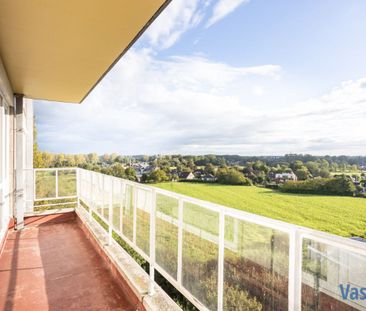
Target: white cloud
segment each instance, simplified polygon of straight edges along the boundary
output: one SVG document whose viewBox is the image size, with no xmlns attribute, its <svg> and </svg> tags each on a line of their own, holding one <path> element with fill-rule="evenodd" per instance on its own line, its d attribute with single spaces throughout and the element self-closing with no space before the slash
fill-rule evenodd
<svg viewBox="0 0 366 311">
<path fill-rule="evenodd" d="M 150 27 L 144 35 L 149 45 L 143 49 L 131 49 L 118 63 L 81 105 L 50 104 L 39 102 L 35 104 L 39 130 L 40 147 L 50 151 L 75 153 L 84 152 L 118 152 L 123 154 L 162 153 L 231 153 L 252 155 L 265 154 L 281 154 L 293 152 L 303 152 L 323 154 L 366 154 L 364 139 L 366 128 L 366 78 L 342 83 L 322 96 L 306 100 L 302 97 L 308 92 L 307 86 L 290 79 L 278 64 L 265 64 L 247 67 L 236 67 L 223 62 L 213 61 L 202 56 L 176 56 L 163 60 L 156 58 L 156 51 L 170 47 L 187 31 L 201 23 L 212 0 L 173 0 L 169 6 Z M 206 25 L 209 27 L 249 0 L 218 0 Z"/>
<path fill-rule="evenodd" d="M 144 35 L 148 40 L 151 46 L 158 49 L 165 49 L 170 47 L 175 43 L 176 43 L 183 33 L 199 24 L 203 17 L 206 5 L 202 5 L 202 1 L 196 0 L 173 0 L 168 6 L 152 24 L 145 33 Z M 205 4 L 208 1 L 204 1 Z"/>
<path fill-rule="evenodd" d="M 211 16 L 206 24 L 207 28 L 211 26 L 219 21 L 239 7 L 241 5 L 249 2 L 249 0 L 219 0 L 215 6 L 214 5 L 212 16 Z"/>
<path fill-rule="evenodd" d="M 238 116 L 244 118 L 250 114 L 252 109 L 242 103 L 236 93 L 241 92 L 251 94 L 252 85 L 248 82 L 255 80 L 276 80 L 282 70 L 279 66 L 269 65 L 254 67 L 233 67 L 226 64 L 213 62 L 201 57 L 175 57 L 166 61 L 156 60 L 148 50 L 130 50 L 124 58 L 97 87 L 81 106 L 54 105 L 46 109 L 43 103 L 36 104 L 40 122 L 39 139 L 42 146 L 49 146 L 52 150 L 87 151 L 93 149 L 115 151 L 126 153 L 159 152 L 160 148 L 166 151 L 181 148 L 181 144 L 186 144 L 185 140 L 195 140 L 196 130 L 209 136 L 212 125 L 226 127 L 236 119 L 232 126 L 235 128 Z"/>
<path fill-rule="evenodd" d="M 167 60 L 159 60 L 146 50 L 130 50 L 81 106 L 39 103 L 35 105 L 38 117 L 40 145 L 52 151 L 63 152 L 118 152 L 123 154 L 162 153 L 227 153 L 250 154 L 281 154 L 291 152 L 365 154 L 364 137 L 366 130 L 366 79 L 344 82 L 323 96 L 307 100 L 299 100 L 296 94 L 302 93 L 301 89 L 296 89 L 284 78 L 281 67 L 272 64 L 253 67 L 234 67 L 224 63 L 214 62 L 202 57 L 174 57 Z"/>
</svg>

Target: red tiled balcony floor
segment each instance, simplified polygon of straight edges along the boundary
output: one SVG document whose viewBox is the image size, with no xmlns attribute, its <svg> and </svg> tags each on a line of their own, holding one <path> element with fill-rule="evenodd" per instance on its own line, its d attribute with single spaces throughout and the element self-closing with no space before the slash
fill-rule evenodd
<svg viewBox="0 0 366 311">
<path fill-rule="evenodd" d="M 45 221 L 39 220 L 27 226 L 21 231 L 10 231 L 5 244 L 3 252 L 0 258 L 0 310 L 93 310 L 137 310 L 113 278 L 109 270 L 81 229 L 75 219 L 65 219 L 61 222 L 49 222 L 46 216 Z"/>
</svg>

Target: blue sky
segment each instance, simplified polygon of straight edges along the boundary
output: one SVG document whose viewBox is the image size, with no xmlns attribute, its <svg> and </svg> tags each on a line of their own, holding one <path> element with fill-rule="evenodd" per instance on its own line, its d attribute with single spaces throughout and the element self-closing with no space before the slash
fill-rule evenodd
<svg viewBox="0 0 366 311">
<path fill-rule="evenodd" d="M 200 154 L 209 153 L 255 155 L 282 154 L 290 152 L 320 154 L 344 154 L 365 155 L 366 109 L 366 18 L 366 1 L 360 0 L 291 1 L 287 0 L 268 1 L 262 0 L 174 0 L 131 49 L 80 106 L 34 101 L 41 149 L 53 152 L 74 153 L 96 152 L 100 153 L 143 154 L 169 153 Z"/>
</svg>

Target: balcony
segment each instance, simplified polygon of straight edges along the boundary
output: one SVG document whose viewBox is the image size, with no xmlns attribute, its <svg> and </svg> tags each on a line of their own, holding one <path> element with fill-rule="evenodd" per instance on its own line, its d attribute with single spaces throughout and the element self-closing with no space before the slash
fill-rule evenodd
<svg viewBox="0 0 366 311">
<path fill-rule="evenodd" d="M 26 222 L 26 229 L 22 231 L 10 231 L 7 238 L 4 249 L 0 258 L 0 310 L 85 310 L 89 309 L 98 310 L 135 310 L 136 301 L 131 293 L 124 291 L 118 282 L 113 277 L 108 267 L 78 224 L 75 213 L 68 213 L 37 217 L 29 217 Z"/>
<path fill-rule="evenodd" d="M 29 206 L 33 206 L 34 211 L 27 210 L 32 217 L 27 219 L 24 231 L 9 234 L 0 262 L 0 268 L 6 276 L 8 285 L 1 284 L 2 297 L 8 297 L 4 304 L 21 304 L 23 286 L 34 289 L 29 282 L 39 266 L 38 276 L 40 295 L 34 296 L 34 303 L 46 304 L 54 301 L 62 307 L 63 300 L 57 300 L 58 295 L 72 295 L 75 302 L 82 304 L 92 300 L 112 309 L 115 304 L 129 308 L 129 304 L 157 310 L 172 310 L 178 308 L 158 284 L 157 273 L 166 280 L 199 310 L 366 310 L 366 301 L 361 299 L 345 299 L 339 286 L 361 288 L 366 287 L 366 244 L 361 242 L 328 234 L 259 216 L 148 186 L 86 170 L 65 168 L 61 169 L 38 169 L 26 171 L 27 185 L 33 185 L 28 193 L 33 193 L 27 200 Z M 61 284 L 67 284 L 72 273 L 82 280 L 73 282 L 70 286 L 59 286 L 52 280 L 61 278 Z M 142 269 L 132 258 L 145 263 L 150 269 Z M 95 279 L 86 276 L 97 271 Z M 75 299 L 82 292 L 84 299 Z"/>
</svg>

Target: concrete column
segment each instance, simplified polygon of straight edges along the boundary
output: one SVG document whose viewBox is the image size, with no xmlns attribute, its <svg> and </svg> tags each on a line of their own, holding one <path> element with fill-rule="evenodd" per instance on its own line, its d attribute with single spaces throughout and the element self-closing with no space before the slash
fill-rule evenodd
<svg viewBox="0 0 366 311">
<path fill-rule="evenodd" d="M 26 192 L 26 213 L 32 213 L 33 211 L 34 186 L 33 179 L 33 126 L 34 120 L 33 105 L 33 101 L 30 99 L 25 99 L 24 102 L 26 125 L 25 137 L 26 141 L 25 154 L 25 164 L 26 172 L 25 176 Z"/>
<path fill-rule="evenodd" d="M 23 98 L 23 95 L 15 95 L 15 165 L 15 185 L 16 189 L 15 194 L 15 207 L 14 214 L 17 230 L 22 229 L 24 225 L 24 213 L 33 211 L 33 170 L 33 109 L 32 100 Z"/>
<path fill-rule="evenodd" d="M 24 99 L 23 95 L 15 95 L 15 102 L 16 124 L 16 150 L 16 182 L 15 209 L 14 213 L 16 225 L 16 229 L 19 230 L 24 227 L 24 216 L 26 204 L 25 201 L 25 175 L 24 168 L 25 170 L 26 150 L 26 121 L 24 105 Z"/>
</svg>

